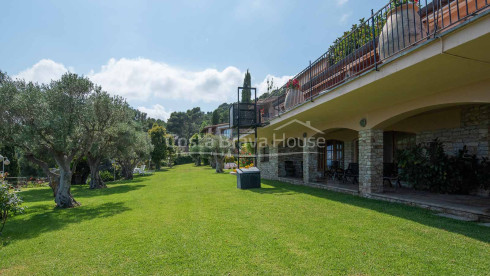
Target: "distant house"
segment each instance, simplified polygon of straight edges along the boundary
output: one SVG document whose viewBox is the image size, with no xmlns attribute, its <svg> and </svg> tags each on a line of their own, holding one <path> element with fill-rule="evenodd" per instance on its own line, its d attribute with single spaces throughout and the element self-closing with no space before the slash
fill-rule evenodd
<svg viewBox="0 0 490 276">
<path fill-rule="evenodd" d="M 207 126 L 202 129 L 201 133 L 205 134 L 222 135 L 228 137 L 226 138 L 231 138 L 232 136 L 232 131 L 229 127 L 229 124 L 227 123 L 221 123 L 223 124 L 211 125 Z"/>
</svg>

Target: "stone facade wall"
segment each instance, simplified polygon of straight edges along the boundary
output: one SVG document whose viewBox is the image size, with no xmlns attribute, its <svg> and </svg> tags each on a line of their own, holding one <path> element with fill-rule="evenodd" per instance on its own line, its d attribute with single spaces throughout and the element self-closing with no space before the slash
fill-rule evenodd
<svg viewBox="0 0 490 276">
<path fill-rule="evenodd" d="M 286 173 L 286 169 L 285 162 L 289 161 L 293 162 L 298 179 L 299 178 L 303 179 L 303 148 L 298 144 L 291 146 L 281 144 L 278 147 L 278 177 L 287 177 Z"/>
<path fill-rule="evenodd" d="M 275 180 L 278 179 L 278 147 L 276 146 L 270 146 L 269 149 L 269 161 L 267 162 L 262 161 L 263 153 L 263 148 L 259 149 L 258 163 L 257 167 L 260 169 L 261 173 L 261 177 L 265 179 Z"/>
<path fill-rule="evenodd" d="M 348 165 L 353 162 L 354 158 L 354 141 L 344 141 L 344 163 L 343 168 L 346 169 L 347 169 Z"/>
<path fill-rule="evenodd" d="M 319 154 L 317 145 L 316 144 L 316 140 L 310 137 L 310 141 L 306 143 L 306 144 L 303 148 L 303 181 L 306 183 L 314 181 L 319 177 L 318 170 L 318 158 Z"/>
<path fill-rule="evenodd" d="M 490 157 L 490 104 L 476 105 L 462 107 L 460 127 L 456 128 L 425 131 L 416 133 L 416 143 L 429 142 L 436 138 L 443 142 L 448 154 L 455 154 L 466 145 L 470 154 L 475 154 L 480 157 Z M 285 161 L 293 161 L 298 174 L 302 176 L 291 180 L 296 183 L 310 183 L 316 180 L 318 164 L 318 152 L 312 153 L 313 149 L 309 149 L 298 146 L 290 147 L 282 144 L 278 146 L 269 147 L 269 162 L 262 162 L 259 155 L 258 166 L 261 170 L 263 179 L 286 179 Z M 372 193 L 379 193 L 383 191 L 383 130 L 366 129 L 359 131 L 359 154 L 358 158 L 359 168 L 359 190 L 361 194 L 368 196 Z M 355 140 L 344 141 L 344 167 L 347 168 L 348 164 L 354 161 L 355 149 Z"/>
<path fill-rule="evenodd" d="M 359 131 L 359 182 L 361 194 L 366 194 L 382 192 L 383 190 L 383 130 L 371 129 L 368 129 Z"/>
<path fill-rule="evenodd" d="M 417 143 L 424 143 L 429 142 L 437 138 L 444 144 L 446 153 L 450 155 L 457 154 L 466 144 L 469 154 L 475 154 L 479 157 L 490 157 L 489 153 L 490 138 L 489 134 L 490 126 L 490 105 L 479 105 L 463 107 L 461 111 L 461 126 L 458 128 L 433 130 L 429 131 L 425 131 L 417 133 L 416 138 Z"/>
</svg>

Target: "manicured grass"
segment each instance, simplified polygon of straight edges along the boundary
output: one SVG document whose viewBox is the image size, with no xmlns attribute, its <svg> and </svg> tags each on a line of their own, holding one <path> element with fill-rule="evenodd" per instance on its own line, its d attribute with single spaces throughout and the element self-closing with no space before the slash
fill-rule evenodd
<svg viewBox="0 0 490 276">
<path fill-rule="evenodd" d="M 476 224 L 438 217 L 426 210 L 266 180 L 262 189 L 244 191 L 236 189 L 236 178 L 228 174 L 216 174 L 208 168 L 183 165 L 129 182 L 112 183 L 106 190 L 90 190 L 86 187 L 73 187 L 73 195 L 84 205 L 74 209 L 63 210 L 55 209 L 50 190 L 46 188 L 27 189 L 21 193 L 29 208 L 25 214 L 8 221 L 0 250 L 0 274 L 205 274 L 351 274 L 479 275 L 488 275 L 490 264 L 490 229 Z"/>
</svg>

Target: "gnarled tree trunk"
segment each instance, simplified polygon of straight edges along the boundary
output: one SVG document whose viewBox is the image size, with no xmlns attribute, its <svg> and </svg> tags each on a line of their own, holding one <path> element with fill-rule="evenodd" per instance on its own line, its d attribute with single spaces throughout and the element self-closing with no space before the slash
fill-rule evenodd
<svg viewBox="0 0 490 276">
<path fill-rule="evenodd" d="M 48 171 L 47 176 L 48 174 L 49 185 L 51 188 L 53 192 L 53 196 L 55 197 L 59 186 L 60 180 L 60 175 L 53 172 Z"/>
<path fill-rule="evenodd" d="M 218 154 L 215 155 L 216 172 L 218 173 L 222 173 L 224 172 L 223 167 L 224 169 L 224 157 L 222 155 Z"/>
<path fill-rule="evenodd" d="M 210 164 L 210 165 L 212 168 L 216 168 L 216 160 L 215 156 L 211 156 L 208 160 Z"/>
<path fill-rule="evenodd" d="M 71 194 L 71 184 L 72 172 L 70 166 L 72 158 L 68 158 L 64 156 L 56 156 L 55 159 L 58 164 L 60 168 L 60 179 L 58 188 L 55 195 L 55 200 L 57 207 L 62 208 L 68 208 L 75 207 L 80 205 L 73 197 Z"/>
<path fill-rule="evenodd" d="M 100 176 L 99 170 L 100 158 L 94 158 L 89 156 L 87 159 L 89 165 L 90 171 L 90 175 L 91 177 L 89 187 L 91 189 L 98 189 L 105 188 L 107 187 Z"/>
<path fill-rule="evenodd" d="M 123 160 L 119 161 L 119 163 L 121 166 L 121 172 L 123 176 L 126 180 L 132 180 L 133 178 L 133 171 L 135 167 L 137 162 L 133 162 L 129 160 Z"/>
<path fill-rule="evenodd" d="M 159 159 L 155 160 L 154 159 L 155 168 L 156 170 L 160 170 L 161 168 L 161 160 Z"/>
<path fill-rule="evenodd" d="M 72 173 L 70 169 L 61 169 L 60 172 L 60 180 L 58 188 L 55 197 L 55 201 L 57 205 L 57 207 L 64 208 L 69 208 L 81 205 L 72 197 L 70 189 L 71 189 L 71 181 Z"/>
</svg>

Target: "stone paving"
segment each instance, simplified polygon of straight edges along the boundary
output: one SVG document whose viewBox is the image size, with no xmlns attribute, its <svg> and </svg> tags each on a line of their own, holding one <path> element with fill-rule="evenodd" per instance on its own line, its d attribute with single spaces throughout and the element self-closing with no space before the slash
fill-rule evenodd
<svg viewBox="0 0 490 276">
<path fill-rule="evenodd" d="M 466 217 L 475 220 L 490 221 L 490 198 L 471 195 L 460 195 L 440 194 L 414 190 L 405 188 L 402 188 L 395 191 L 385 191 L 384 193 L 376 194 L 372 194 L 371 197 L 374 198 L 407 204 L 421 207 L 454 215 Z"/>
</svg>

